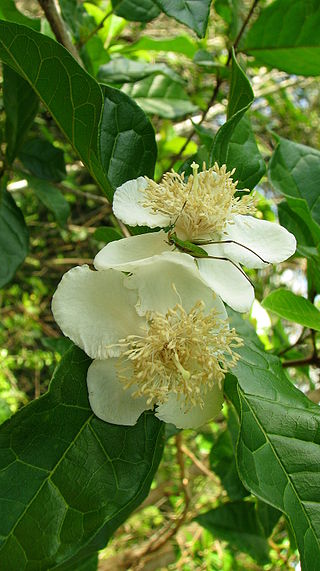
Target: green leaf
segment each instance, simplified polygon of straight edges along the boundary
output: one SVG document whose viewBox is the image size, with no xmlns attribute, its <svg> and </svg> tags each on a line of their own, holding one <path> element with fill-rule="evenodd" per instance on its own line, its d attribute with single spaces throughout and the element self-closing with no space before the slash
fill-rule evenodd
<svg viewBox="0 0 320 571">
<path fill-rule="evenodd" d="M 11 196 L 7 191 L 3 191 L 0 204 L 0 287 L 2 287 L 10 281 L 18 268 L 25 258 L 28 252 L 29 237 L 27 228 L 21 211 Z"/>
<path fill-rule="evenodd" d="M 236 127 L 245 113 L 250 107 L 254 98 L 253 92 L 249 81 L 244 72 L 237 62 L 233 51 L 232 56 L 232 68 L 230 88 L 227 111 L 227 121 L 218 131 L 213 142 L 210 154 L 210 165 L 216 161 L 220 166 L 226 163 L 228 155 L 230 141 Z"/>
<path fill-rule="evenodd" d="M 155 0 L 139 0 L 139 2 L 134 2 L 131 0 L 112 0 L 112 5 L 115 14 L 126 19 L 126 20 L 142 22 L 148 22 L 155 18 L 160 14 L 160 10 L 154 1 Z"/>
<path fill-rule="evenodd" d="M 141 37 L 136 43 L 126 46 L 122 49 L 122 53 L 130 53 L 140 51 L 159 51 L 181 53 L 191 59 L 193 58 L 198 48 L 196 43 L 192 39 L 187 36 L 182 35 L 173 38 L 161 39 L 156 39 L 145 36 Z"/>
<path fill-rule="evenodd" d="M 286 514 L 293 528 L 301 557 L 303 571 L 316 571 L 320 555 L 319 541 L 320 499 L 319 467 L 320 463 L 320 433 L 318 429 L 320 421 L 320 409 L 291 384 L 284 372 L 279 359 L 261 350 L 258 345 L 245 338 L 245 346 L 238 350 L 241 358 L 233 370 L 235 376 L 227 375 L 225 385 L 226 393 L 236 408 L 240 419 L 240 433 L 237 448 L 237 463 L 241 479 L 247 488 L 258 497 Z"/>
<path fill-rule="evenodd" d="M 282 515 L 280 511 L 274 508 L 270 505 L 260 500 L 258 500 L 256 504 L 256 510 L 258 519 L 263 529 L 265 537 L 269 537 L 271 535 L 274 528 L 277 523 Z"/>
<path fill-rule="evenodd" d="M 37 113 L 39 100 L 33 89 L 29 85 L 21 76 L 8 66 L 3 65 L 3 95 L 4 107 L 6 115 L 5 130 L 7 146 L 6 151 L 6 155 L 7 161 L 11 164 L 16 156 L 30 127 L 32 124 Z"/>
<path fill-rule="evenodd" d="M 65 225 L 70 214 L 70 208 L 69 204 L 60 191 L 46 180 L 41 180 L 31 176 L 25 175 L 28 182 L 28 186 L 33 190 L 38 198 L 54 215 L 57 221 L 60 226 L 65 226 Z"/>
<path fill-rule="evenodd" d="M 93 237 L 94 238 L 99 241 L 107 243 L 123 238 L 122 234 L 117 230 L 115 228 L 109 227 L 100 227 L 95 230 Z"/>
<path fill-rule="evenodd" d="M 277 206 L 278 210 L 279 222 L 283 226 L 289 231 L 294 234 L 297 240 L 299 247 L 302 245 L 305 246 L 312 246 L 314 243 L 313 237 L 310 231 L 308 224 L 293 210 L 291 210 L 287 201 L 283 199 Z M 309 213 L 309 217 L 312 221 L 310 214 Z"/>
<path fill-rule="evenodd" d="M 148 77 L 133 84 L 124 84 L 123 91 L 137 102 L 147 114 L 154 114 L 165 118 L 174 119 L 195 112 L 198 108 L 192 104 L 184 88 L 181 84 L 174 82 L 168 77 L 158 75 Z"/>
<path fill-rule="evenodd" d="M 279 289 L 272 292 L 262 301 L 262 306 L 266 309 L 289 321 L 292 321 L 314 330 L 320 331 L 320 311 L 307 299 L 301 296 L 295 294 L 288 290 L 283 289 Z"/>
<path fill-rule="evenodd" d="M 201 525 L 210 531 L 214 537 L 228 542 L 230 546 L 237 550 L 248 553 L 252 557 L 260 564 L 266 564 L 269 560 L 269 547 L 264 534 L 263 529 L 258 519 L 254 503 L 247 501 L 237 501 L 233 502 L 227 502 L 220 506 L 196 517 L 195 520 Z"/>
<path fill-rule="evenodd" d="M 100 129 L 101 134 L 100 143 L 101 160 L 105 172 L 115 188 L 128 180 L 137 178 L 142 175 L 153 177 L 157 153 L 154 130 L 149 120 L 139 106 L 124 93 L 116 89 L 103 85 L 101 85 L 104 99 L 104 106 Z"/>
<path fill-rule="evenodd" d="M 103 103 L 102 92 L 96 81 L 79 66 L 66 49 L 52 39 L 30 29 L 13 23 L 0 21 L 0 58 L 28 81 L 47 107 L 55 120 L 80 156 L 84 163 L 110 199 L 112 198 L 112 188 L 104 173 L 100 163 L 99 150 L 99 126 Z M 47 78 L 56 77 L 55 85 Z"/>
<path fill-rule="evenodd" d="M 105 545 L 110 536 L 146 496 L 161 457 L 163 441 L 163 424 L 150 413 L 143 413 L 134 427 L 112 425 L 102 421 L 93 415 L 88 402 L 86 382 L 86 376 L 90 360 L 80 349 L 72 347 L 63 357 L 55 373 L 48 393 L 21 410 L 1 427 L 1 515 L 0 531 L 2 538 L 0 553 L 0 565 L 2 569 L 9 569 L 41 571 L 48 569 L 78 569 L 78 564 L 83 562 Z"/>
<path fill-rule="evenodd" d="M 193 30 L 200 38 L 204 38 L 207 29 L 211 0 L 155 0 L 155 2 L 161 9 L 165 13 L 169 16 L 174 18 L 179 22 L 184 24 Z"/>
<path fill-rule="evenodd" d="M 264 9 L 249 31 L 244 43 L 243 50 L 252 55 L 261 63 L 284 71 L 288 73 L 309 76 L 315 76 L 320 74 L 320 37 L 319 33 L 320 17 L 320 6 L 318 0 L 276 0 Z"/>
<path fill-rule="evenodd" d="M 63 151 L 53 145 L 47 140 L 38 138 L 34 138 L 25 142 L 19 153 L 19 158 L 23 164 L 30 172 L 30 173 L 39 178 L 55 182 L 58 182 L 62 180 L 66 177 L 66 171 Z"/>
<path fill-rule="evenodd" d="M 41 23 L 40 18 L 30 18 L 24 15 L 24 14 L 17 10 L 14 0 L 1 0 L 0 9 L 0 19 L 6 20 L 12 22 L 13 22 L 27 26 L 35 30 L 40 31 Z"/>
<path fill-rule="evenodd" d="M 307 226 L 312 235 L 313 239 L 316 245 L 320 240 L 320 196 L 319 192 L 320 178 L 320 152 L 310 147 L 304 145 L 298 144 L 283 138 L 277 137 L 278 143 L 269 164 L 269 174 L 270 180 L 275 189 L 286 197 L 290 209 L 302 220 L 303 224 Z"/>
<path fill-rule="evenodd" d="M 250 190 L 256 186 L 266 171 L 265 163 L 258 148 L 254 134 L 252 129 L 250 120 L 247 116 L 243 116 L 235 127 L 233 132 L 229 141 L 226 158 L 226 164 L 229 171 L 236 167 L 234 178 L 238 180 L 238 189 L 242 189 L 246 188 Z"/>
<path fill-rule="evenodd" d="M 184 84 L 183 79 L 172 69 L 164 63 L 152 64 L 142 60 L 138 61 L 123 57 L 117 57 L 100 67 L 98 74 L 99 81 L 109 83 L 116 83 L 133 82 L 142 79 L 151 75 L 160 74 L 170 77 L 174 81 Z"/>
</svg>

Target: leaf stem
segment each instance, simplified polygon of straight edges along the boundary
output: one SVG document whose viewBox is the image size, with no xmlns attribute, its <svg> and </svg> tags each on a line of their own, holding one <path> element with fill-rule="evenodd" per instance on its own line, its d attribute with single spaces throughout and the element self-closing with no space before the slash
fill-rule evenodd
<svg viewBox="0 0 320 571">
<path fill-rule="evenodd" d="M 98 25 L 89 33 L 87 37 L 82 40 L 78 42 L 77 46 L 79 49 L 85 45 L 104 25 L 105 21 L 113 14 L 114 10 L 115 9 L 113 9 L 106 13 L 106 14 L 102 19 Z"/>
</svg>

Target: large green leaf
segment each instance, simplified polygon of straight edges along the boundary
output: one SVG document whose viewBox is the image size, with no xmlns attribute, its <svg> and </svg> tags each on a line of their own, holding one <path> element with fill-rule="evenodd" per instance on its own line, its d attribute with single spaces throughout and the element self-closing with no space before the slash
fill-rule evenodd
<svg viewBox="0 0 320 571">
<path fill-rule="evenodd" d="M 124 93 L 116 89 L 103 85 L 101 85 L 104 99 L 104 106 L 100 129 L 101 134 L 100 143 L 101 161 L 109 179 L 114 187 L 121 185 L 125 181 L 136 178 L 142 175 L 153 177 L 157 153 L 154 130 L 149 120 L 137 104 Z"/>
<path fill-rule="evenodd" d="M 320 558 L 320 547 L 319 543 L 320 531 L 320 409 L 291 384 L 284 372 L 279 359 L 263 351 L 258 344 L 251 341 L 252 336 L 251 327 L 249 331 L 250 338 L 246 336 L 247 326 L 243 320 L 243 329 L 239 331 L 245 338 L 245 346 L 239 350 L 241 358 L 233 371 L 235 376 L 227 375 L 225 386 L 226 393 L 237 409 L 241 426 L 237 449 L 237 459 L 240 476 L 246 487 L 260 498 L 285 513 L 294 531 L 301 557 L 302 569 L 306 571 L 317 571 Z"/>
<path fill-rule="evenodd" d="M 255 56 L 258 61 L 293 74 L 315 76 L 320 74 L 320 36 L 319 32 L 320 22 L 320 5 L 318 0 L 276 0 L 264 9 L 249 31 L 245 41 L 243 49 L 248 53 Z"/>
<path fill-rule="evenodd" d="M 146 36 L 141 37 L 137 42 L 128 45 L 121 49 L 122 53 L 130 53 L 140 51 L 159 51 L 180 53 L 192 59 L 197 51 L 197 44 L 189 37 L 182 35 L 171 38 L 157 39 Z"/>
<path fill-rule="evenodd" d="M 236 127 L 245 113 L 250 107 L 254 98 L 253 92 L 249 81 L 244 72 L 237 62 L 234 53 L 232 55 L 232 68 L 230 88 L 227 111 L 227 121 L 218 131 L 215 137 L 210 153 L 210 165 L 217 161 L 220 166 L 227 162 L 230 141 Z"/>
<path fill-rule="evenodd" d="M 306 246 L 313 246 L 314 240 L 309 227 L 307 223 L 308 219 L 306 222 L 293 210 L 289 207 L 288 201 L 284 200 L 278 204 L 278 213 L 280 224 L 286 228 L 295 235 L 299 246 L 301 245 Z M 310 213 L 309 218 L 311 218 Z"/>
<path fill-rule="evenodd" d="M 172 69 L 164 63 L 157 63 L 153 64 L 142 60 L 138 61 L 123 57 L 117 57 L 112 59 L 107 63 L 101 66 L 98 73 L 98 77 L 99 81 L 103 82 L 117 84 L 115 83 L 133 82 L 142 79 L 151 75 L 160 74 L 170 77 L 172 80 L 183 84 L 184 80 Z"/>
<path fill-rule="evenodd" d="M 148 22 L 157 17 L 160 13 L 160 9 L 153 0 L 140 0 L 137 2 L 130 0 L 112 0 L 112 6 L 114 10 L 115 14 L 124 18 L 131 21 Z"/>
<path fill-rule="evenodd" d="M 19 153 L 19 158 L 22 162 L 25 168 L 29 170 L 31 174 L 37 177 L 55 182 L 59 182 L 66 177 L 66 173 L 64 155 L 62 149 L 56 147 L 45 139 L 39 138 L 32 138 L 24 143 Z"/>
<path fill-rule="evenodd" d="M 134 427 L 111 425 L 100 420 L 93 415 L 88 402 L 86 383 L 86 375 L 90 360 L 80 349 L 72 347 L 64 355 L 54 376 L 48 393 L 21 410 L 1 427 L 1 481 L 0 565 L 1 569 L 42 571 L 54 569 L 78 569 L 81 563 L 103 546 L 114 531 L 146 496 L 161 457 L 163 441 L 163 425 L 150 413 L 144 413 Z"/>
<path fill-rule="evenodd" d="M 320 312 L 309 300 L 290 291 L 281 288 L 272 292 L 263 300 L 262 304 L 264 308 L 278 315 L 283 318 L 300 324 L 304 326 L 315 330 L 320 331 Z"/>
<path fill-rule="evenodd" d="M 197 33 L 198 37 L 203 38 L 205 35 L 207 27 L 210 9 L 211 0 L 155 0 L 155 2 L 161 9 L 164 12 L 169 16 L 184 24 Z"/>
<path fill-rule="evenodd" d="M 28 232 L 22 213 L 9 193 L 4 190 L 1 195 L 0 208 L 0 288 L 10 281 L 14 275 L 16 270 L 26 257 L 28 250 L 29 239 Z"/>
<path fill-rule="evenodd" d="M 5 129 L 7 146 L 6 151 L 6 157 L 10 165 L 16 156 L 23 142 L 27 132 L 32 124 L 38 109 L 39 99 L 34 91 L 27 82 L 21 76 L 8 66 L 3 65 L 3 95 L 4 107 L 6 115 Z"/>
<path fill-rule="evenodd" d="M 196 517 L 195 520 L 201 525 L 210 531 L 214 537 L 228 542 L 230 546 L 238 550 L 246 552 L 252 556 L 258 563 L 264 564 L 269 561 L 269 547 L 264 532 L 263 528 L 259 521 L 254 503 L 247 501 L 237 501 L 233 502 L 227 502 L 211 510 Z"/>
<path fill-rule="evenodd" d="M 59 225 L 64 227 L 70 214 L 70 209 L 69 204 L 59 189 L 54 186 L 47 181 L 36 178 L 29 175 L 25 175 L 28 182 L 28 186 L 33 190 L 38 198 L 54 215 Z"/>
<path fill-rule="evenodd" d="M 80 67 L 65 48 L 50 38 L 21 25 L 0 21 L 0 58 L 30 83 L 32 87 L 48 108 L 53 117 L 61 129 L 72 144 L 91 173 L 110 198 L 112 197 L 112 188 L 101 167 L 99 156 L 99 125 L 103 104 L 102 92 L 96 81 Z M 54 85 L 49 78 L 55 77 Z"/>
<path fill-rule="evenodd" d="M 198 109 L 189 99 L 184 87 L 180 83 L 174 82 L 168 77 L 158 75 L 148 77 L 133 84 L 125 84 L 123 88 L 124 92 L 135 100 L 147 114 L 154 114 L 165 118 L 174 119 L 194 112 Z"/>
</svg>

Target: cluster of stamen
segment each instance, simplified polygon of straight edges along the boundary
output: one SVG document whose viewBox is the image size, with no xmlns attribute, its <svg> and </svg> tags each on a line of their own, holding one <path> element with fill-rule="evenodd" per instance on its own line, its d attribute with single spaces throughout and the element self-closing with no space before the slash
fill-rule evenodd
<svg viewBox="0 0 320 571">
<path fill-rule="evenodd" d="M 144 198 L 143 206 L 151 208 L 153 212 L 168 215 L 175 224 L 177 234 L 183 239 L 191 239 L 206 235 L 213 236 L 222 232 L 227 221 L 231 219 L 234 214 L 252 214 L 256 210 L 253 196 L 246 195 L 240 199 L 234 197 L 238 181 L 233 181 L 232 177 L 236 169 L 228 172 L 225 164 L 220 168 L 217 163 L 207 170 L 204 162 L 202 172 L 198 173 L 199 166 L 193 162 L 192 166 L 193 172 L 185 182 L 184 173 L 180 174 L 174 172 L 166 173 L 163 177 L 162 181 L 158 184 L 148 178 L 148 185 L 143 191 Z"/>
<path fill-rule="evenodd" d="M 166 402 L 169 393 L 175 393 L 179 398 L 183 398 L 188 409 L 197 404 L 203 405 L 203 397 L 215 383 L 221 383 L 227 370 L 235 364 L 240 356 L 232 350 L 242 344 L 242 340 L 237 336 L 235 331 L 229 329 L 227 321 L 219 318 L 215 310 L 211 310 L 208 314 L 204 314 L 204 303 L 199 300 L 188 314 L 180 304 L 171 309 L 164 315 L 157 312 L 148 312 L 146 316 L 147 322 L 146 336 L 130 335 L 124 339 L 120 340 L 119 345 L 123 350 L 119 363 L 118 376 L 127 389 L 133 385 L 138 387 L 133 394 L 134 398 L 143 396 L 148 399 L 148 404 Z"/>
</svg>

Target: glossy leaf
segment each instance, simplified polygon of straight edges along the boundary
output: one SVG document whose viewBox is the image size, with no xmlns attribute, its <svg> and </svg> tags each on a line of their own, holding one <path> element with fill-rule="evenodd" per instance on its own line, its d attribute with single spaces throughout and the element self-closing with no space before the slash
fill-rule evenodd
<svg viewBox="0 0 320 571">
<path fill-rule="evenodd" d="M 263 64 L 294 74 L 310 76 L 320 75 L 320 37 L 319 33 L 320 19 L 320 5 L 318 0 L 276 0 L 266 7 L 251 27 L 244 43 L 243 49 Z"/>
<path fill-rule="evenodd" d="M 27 82 L 19 74 L 9 67 L 5 65 L 3 67 L 3 99 L 5 112 L 6 116 L 5 129 L 7 146 L 6 151 L 6 157 L 10 165 L 19 151 L 20 148 L 29 129 L 33 122 L 38 110 L 39 99 L 34 91 Z"/>
<path fill-rule="evenodd" d="M 157 153 L 154 130 L 149 120 L 137 104 L 121 91 L 102 85 L 102 89 L 104 100 L 104 106 L 100 129 L 101 134 L 100 141 L 100 151 L 102 164 L 107 175 L 113 186 L 116 187 L 128 180 L 137 178 L 141 175 L 147 175 L 152 179 Z"/>
<path fill-rule="evenodd" d="M 262 305 L 265 309 L 269 310 L 274 313 L 283 318 L 315 330 L 320 331 L 320 311 L 307 299 L 288 290 L 283 289 L 279 289 L 272 292 L 263 300 Z"/>
<path fill-rule="evenodd" d="M 112 0 L 112 6 L 114 10 L 115 14 L 124 18 L 131 21 L 144 22 L 148 22 L 157 17 L 160 13 L 160 9 L 153 0 L 140 0 L 137 2 L 130 0 Z"/>
<path fill-rule="evenodd" d="M 233 52 L 232 57 L 232 69 L 229 95 L 227 113 L 227 121 L 218 131 L 215 137 L 210 153 L 210 163 L 212 164 L 216 161 L 220 166 L 226 163 L 228 155 L 230 141 L 236 127 L 245 113 L 250 107 L 254 98 L 253 92 L 249 81 L 241 67 L 239 65 Z"/>
<path fill-rule="evenodd" d="M 109 83 L 116 83 L 133 82 L 142 79 L 151 75 L 159 74 L 167 76 L 173 80 L 183 84 L 184 82 L 181 78 L 175 71 L 165 64 L 163 63 L 152 64 L 142 60 L 138 61 L 123 57 L 112 58 L 108 63 L 101 66 L 99 70 L 98 77 L 99 81 Z"/>
<path fill-rule="evenodd" d="M 200 38 L 204 38 L 207 29 L 211 0 L 155 0 L 155 2 L 161 9 L 164 13 L 191 28 Z"/>
<path fill-rule="evenodd" d="M 246 188 L 250 190 L 256 186 L 266 171 L 265 163 L 258 148 L 254 134 L 251 125 L 250 119 L 245 114 L 236 126 L 229 141 L 226 157 L 226 163 L 228 170 L 236 168 L 234 178 L 238 180 L 237 188 L 242 189 Z"/>
<path fill-rule="evenodd" d="M 165 76 L 156 75 L 144 79 L 133 84 L 128 84 L 124 85 L 123 90 L 126 94 L 133 98 L 142 108 L 146 113 L 157 115 L 161 117 L 174 119 L 194 112 L 198 109 L 189 99 L 184 87 Z"/>
<path fill-rule="evenodd" d="M 12 197 L 7 191 L 3 191 L 1 196 L 0 207 L 0 287 L 4 286 L 12 279 L 17 269 L 26 257 L 28 251 L 29 237 L 22 212 Z"/>
<path fill-rule="evenodd" d="M 270 179 L 276 190 L 285 196 L 294 198 L 303 199 L 307 202 L 310 212 L 315 221 L 320 225 L 320 195 L 319 191 L 320 179 L 320 152 L 315 149 L 304 145 L 298 144 L 283 138 L 277 138 L 279 142 L 269 164 L 269 169 Z"/>
<path fill-rule="evenodd" d="M 70 209 L 69 204 L 59 189 L 54 186 L 47 181 L 26 175 L 26 178 L 28 182 L 28 186 L 33 190 L 37 197 L 54 215 L 57 221 L 60 226 L 65 226 L 65 225 L 70 214 Z"/>
<path fill-rule="evenodd" d="M 35 30 L 40 31 L 41 22 L 40 18 L 30 18 L 25 15 L 19 11 L 16 7 L 14 0 L 1 0 L 0 7 L 0 18 L 9 22 L 13 22 L 27 26 Z"/>
<path fill-rule="evenodd" d="M 1 427 L 1 527 L 0 567 L 6 569 L 42 571 L 46 569 L 76 569 L 107 542 L 108 538 L 146 496 L 161 456 L 163 440 L 163 425 L 150 413 L 144 413 L 134 427 L 111 425 L 100 420 L 93 415 L 87 399 L 86 375 L 90 360 L 80 349 L 72 347 L 63 357 L 51 383 L 49 392 L 23 409 Z"/>
<path fill-rule="evenodd" d="M 104 173 L 100 163 L 99 152 L 99 125 L 103 104 L 102 92 L 99 86 L 92 77 L 83 70 L 66 49 L 52 39 L 21 25 L 0 21 L 0 58 L 28 81 L 47 107 L 61 129 L 72 144 L 91 173 L 110 198 L 112 197 L 112 188 Z M 48 78 L 53 76 L 57 78 L 53 89 L 52 83 Z"/>
<path fill-rule="evenodd" d="M 264 531 L 258 519 L 254 503 L 247 501 L 237 501 L 233 502 L 227 502 L 211 510 L 196 517 L 195 520 L 201 525 L 210 531 L 214 537 L 228 542 L 229 545 L 235 549 L 246 552 L 254 558 L 259 564 L 266 564 L 269 560 L 269 547 L 264 535 Z"/>
<path fill-rule="evenodd" d="M 316 571 L 315 562 L 319 561 L 320 555 L 319 537 L 320 505 L 320 482 L 319 477 L 320 455 L 320 408 L 312 402 L 291 384 L 284 372 L 279 359 L 261 350 L 259 345 L 251 342 L 252 332 L 249 326 L 249 339 L 245 334 L 247 326 L 243 320 L 243 330 L 239 332 L 245 337 L 245 346 L 237 351 L 241 354 L 241 358 L 233 371 L 234 375 L 228 375 L 225 384 L 226 393 L 237 409 L 240 420 L 240 433 L 237 448 L 237 461 L 241 479 L 247 488 L 258 497 L 285 513 L 291 524 L 294 531 L 301 557 L 302 569 L 306 571 Z"/>
<path fill-rule="evenodd" d="M 66 177 L 66 172 L 63 151 L 53 145 L 47 140 L 38 138 L 34 138 L 25 142 L 19 153 L 19 157 L 25 168 L 29 170 L 30 173 L 39 178 L 55 182 L 58 182 L 62 180 Z"/>
</svg>

